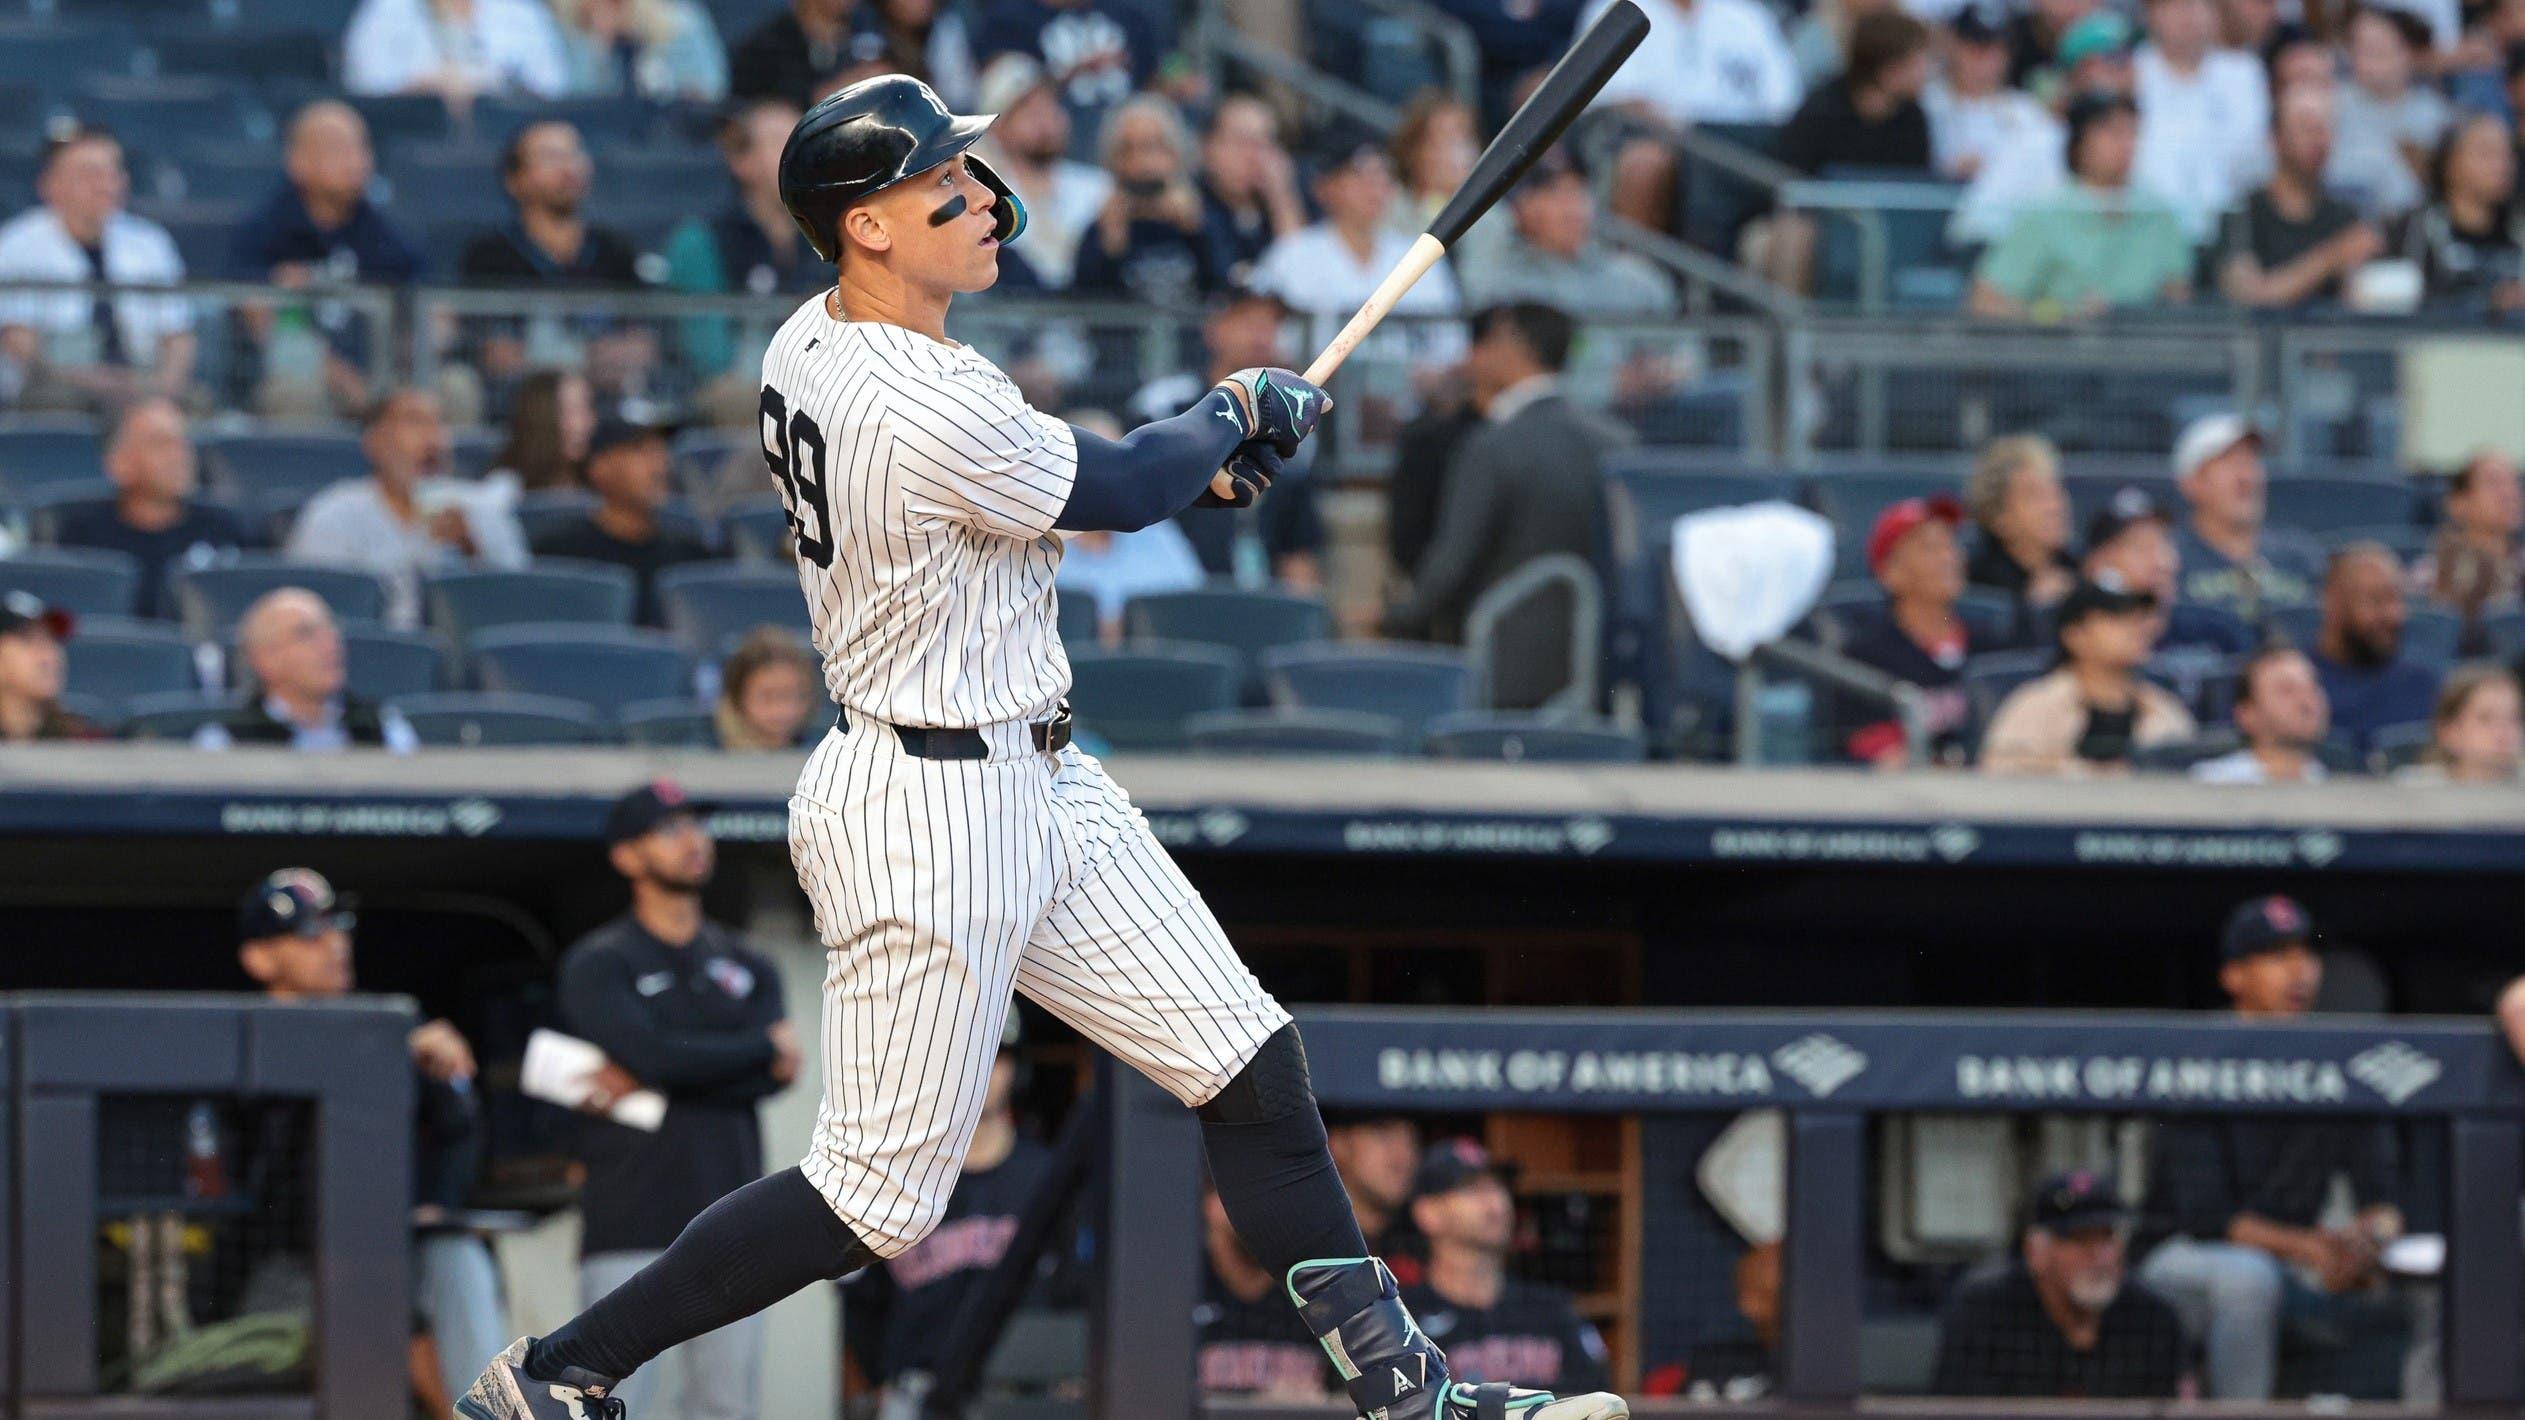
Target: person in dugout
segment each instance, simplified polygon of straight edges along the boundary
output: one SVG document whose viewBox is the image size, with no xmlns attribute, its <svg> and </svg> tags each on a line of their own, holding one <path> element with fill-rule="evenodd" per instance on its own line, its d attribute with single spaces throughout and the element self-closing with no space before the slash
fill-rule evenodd
<svg viewBox="0 0 2525 1420">
<path fill-rule="evenodd" d="M 1427 1243 L 1425 1276 L 1420 1286 L 1403 1288 L 1405 1301 L 1430 1339 L 1445 1350 L 1457 1374 L 1465 1380 L 1551 1388 L 1559 1393 L 1595 1391 L 1608 1385 L 1606 1349 L 1596 1328 L 1578 1315 L 1568 1296 L 1559 1289 L 1509 1276 L 1506 1263 L 1516 1235 L 1515 1207 L 1504 1170 L 1472 1139 L 1451 1139 L 1430 1147 L 1415 1176 L 1410 1214 Z"/>
</svg>

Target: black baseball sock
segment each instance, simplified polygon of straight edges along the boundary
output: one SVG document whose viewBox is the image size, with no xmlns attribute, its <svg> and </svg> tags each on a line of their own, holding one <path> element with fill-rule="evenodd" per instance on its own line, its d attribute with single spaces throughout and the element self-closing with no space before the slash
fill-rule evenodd
<svg viewBox="0 0 2525 1420">
<path fill-rule="evenodd" d="M 1269 1038 L 1235 1079 L 1199 1111 L 1212 1178 L 1229 1220 L 1256 1259 L 1282 1279 L 1301 1261 L 1364 1257 L 1368 1251 L 1343 1184 L 1333 1164 L 1296 1029 L 1291 1024 Z"/>
<path fill-rule="evenodd" d="M 759 1180 L 723 1198 L 693 1220 L 664 1254 L 532 1348 L 526 1369 L 541 1380 L 561 1380 L 565 1366 L 618 1382 L 667 1349 L 756 1313 L 818 1281 L 839 1277 L 874 1260 L 874 1256 L 795 1166 Z"/>
</svg>

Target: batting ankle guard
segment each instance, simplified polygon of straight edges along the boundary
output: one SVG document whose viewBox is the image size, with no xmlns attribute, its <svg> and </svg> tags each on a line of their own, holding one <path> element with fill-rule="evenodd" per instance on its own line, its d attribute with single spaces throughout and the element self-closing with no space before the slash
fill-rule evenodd
<svg viewBox="0 0 2525 1420">
<path fill-rule="evenodd" d="M 1451 1380 L 1444 1355 L 1420 1330 L 1400 1299 L 1396 1280 L 1379 1258 L 1311 1260 L 1292 1267 L 1286 1282 L 1289 1294 L 1343 1379 L 1350 1398 L 1368 1420 L 1414 1420 L 1440 1416 L 1439 1397 Z"/>
</svg>

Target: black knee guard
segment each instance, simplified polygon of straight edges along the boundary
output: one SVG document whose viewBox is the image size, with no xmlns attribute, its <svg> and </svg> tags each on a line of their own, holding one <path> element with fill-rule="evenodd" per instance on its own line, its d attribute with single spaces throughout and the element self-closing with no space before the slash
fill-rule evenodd
<svg viewBox="0 0 2525 1420">
<path fill-rule="evenodd" d="M 1249 1124 L 1269 1122 L 1302 1111 L 1313 1113 L 1314 1098 L 1304 1050 L 1295 1024 L 1284 1025 L 1260 1045 L 1241 1071 L 1196 1113 L 1203 1122 L 1215 1124 Z"/>
<path fill-rule="evenodd" d="M 1272 1034 L 1231 1082 L 1198 1110 L 1213 1182 L 1230 1221 L 1256 1258 L 1277 1274 L 1304 1259 L 1364 1255 L 1365 1244 L 1331 1157 L 1296 1029 L 1292 1024 Z"/>
</svg>

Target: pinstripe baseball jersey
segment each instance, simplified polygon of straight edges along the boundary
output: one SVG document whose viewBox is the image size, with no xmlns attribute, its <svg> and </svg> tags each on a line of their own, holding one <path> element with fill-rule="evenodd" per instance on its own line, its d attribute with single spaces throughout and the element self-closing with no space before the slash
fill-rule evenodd
<svg viewBox="0 0 2525 1420">
<path fill-rule="evenodd" d="M 1068 499 L 1076 468 L 1075 438 L 1067 424 L 1030 408 L 1010 378 L 976 350 L 884 323 L 836 321 L 819 295 L 786 320 L 765 355 L 758 421 L 764 453 L 789 515 L 801 581 L 829 695 L 845 707 L 896 725 L 957 728 L 1050 717 L 1069 684 L 1069 665 L 1057 635 L 1054 578 L 1062 547 L 1052 528 Z"/>
</svg>

